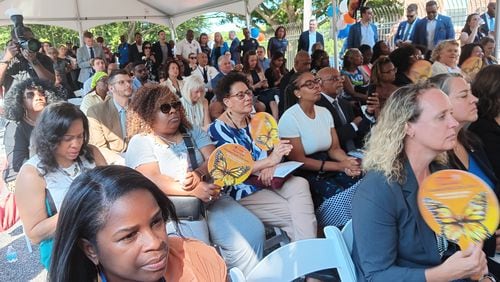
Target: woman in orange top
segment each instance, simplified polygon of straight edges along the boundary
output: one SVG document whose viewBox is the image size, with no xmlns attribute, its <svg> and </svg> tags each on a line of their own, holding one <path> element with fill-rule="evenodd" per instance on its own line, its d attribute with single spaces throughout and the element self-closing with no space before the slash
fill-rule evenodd
<svg viewBox="0 0 500 282">
<path fill-rule="evenodd" d="M 54 245 L 53 259 L 49 273 L 49 281 L 205 281 L 212 282 L 226 281 L 226 266 L 214 249 L 198 241 L 177 237 L 167 237 L 166 220 L 177 221 L 173 204 L 156 185 L 138 172 L 130 168 L 122 166 L 106 166 L 91 170 L 83 174 L 74 181 L 61 207 Z"/>
</svg>

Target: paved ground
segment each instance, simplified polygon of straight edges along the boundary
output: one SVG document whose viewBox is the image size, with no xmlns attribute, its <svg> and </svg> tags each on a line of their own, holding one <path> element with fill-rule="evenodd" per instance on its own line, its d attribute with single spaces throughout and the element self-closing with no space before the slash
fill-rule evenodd
<svg viewBox="0 0 500 282">
<path fill-rule="evenodd" d="M 39 261 L 39 255 L 38 246 L 33 245 L 31 254 L 28 250 L 24 234 L 23 236 L 22 227 L 19 222 L 18 223 L 5 232 L 0 232 L 0 282 L 29 281 L 46 281 L 47 272 L 46 271 Z M 9 245 L 13 246 L 17 252 L 18 261 L 13 263 L 8 263 L 5 257 Z M 5 159 L 5 152 L 3 146 L 3 124 L 0 120 L 0 167 L 3 167 Z M 5 195 L 4 184 L 0 178 L 0 196 Z"/>
</svg>

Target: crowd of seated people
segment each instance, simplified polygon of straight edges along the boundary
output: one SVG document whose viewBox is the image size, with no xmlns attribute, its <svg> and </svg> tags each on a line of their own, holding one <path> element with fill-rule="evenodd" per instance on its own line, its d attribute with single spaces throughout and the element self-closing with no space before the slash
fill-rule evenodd
<svg viewBox="0 0 500 282">
<path fill-rule="evenodd" d="M 110 59 L 101 43 L 95 42 L 91 33 L 84 33 L 84 45 L 76 51 L 76 63 L 81 70 L 77 78 L 85 92 L 80 106 L 65 102 L 74 89 L 71 74 L 75 64 L 67 57 L 68 47 L 46 48 L 47 58 L 42 54 L 18 60 L 16 68 L 34 65 L 24 79 L 15 74 L 10 62 L 17 54 L 12 47 L 0 64 L 0 80 L 6 89 L 5 104 L 7 123 L 4 141 L 8 158 L 4 179 L 16 196 L 17 207 L 27 236 L 40 246 L 41 261 L 54 281 L 68 281 L 79 275 L 95 278 L 176 281 L 180 279 L 200 279 L 204 281 L 225 281 L 228 268 L 238 267 L 247 275 L 265 255 L 266 227 L 278 227 L 292 241 L 316 238 L 327 224 L 342 227 L 352 217 L 354 243 L 352 256 L 359 281 L 389 281 L 395 277 L 405 281 L 443 281 L 481 277 L 486 273 L 500 274 L 500 265 L 487 258 L 500 249 L 494 238 L 464 251 L 450 241 L 443 250 L 437 246 L 447 239 L 426 226 L 417 209 L 416 196 L 420 183 L 435 170 L 453 168 L 468 171 L 480 177 L 499 195 L 500 69 L 493 53 L 495 42 L 480 24 L 481 14 L 470 14 L 458 41 L 446 37 L 447 17 L 436 12 L 436 2 L 430 0 L 426 6 L 427 17 L 408 22 L 396 47 L 366 31 L 370 36 L 369 41 L 354 29 L 349 35 L 357 37 L 342 56 L 342 68 L 333 68 L 314 20 L 300 38 L 300 49 L 294 57 L 287 57 L 288 40 L 285 27 L 279 26 L 266 51 L 246 28 L 241 42 L 232 32 L 228 42 L 216 31 L 212 46 L 206 33 L 196 39 L 192 30 L 174 47 L 166 41 L 165 32 L 158 32 L 158 42 L 142 41 L 142 34 L 136 33 L 133 45 L 123 40 L 119 48 L 119 64 Z M 223 187 L 212 184 L 206 164 L 212 151 L 225 144 L 239 144 L 249 151 L 254 163 L 251 173 L 258 176 L 259 183 L 249 182 Z M 256 112 L 267 112 L 277 120 L 280 142 L 267 151 L 257 146 L 251 131 L 251 122 Z M 179 196 L 195 199 L 206 211 L 197 219 L 177 218 L 175 208 Z M 276 189 L 271 186 L 277 166 L 286 160 L 304 163 Z M 472 74 L 460 68 L 470 57 L 479 57 L 483 63 L 480 72 Z M 373 11 L 365 7 L 359 29 L 371 28 Z M 415 79 L 414 68 L 426 59 L 432 71 Z M 437 34 L 430 43 L 420 32 L 435 32 L 425 24 L 433 20 Z M 294 61 L 292 69 L 286 69 L 286 60 Z M 57 72 L 67 74 L 58 84 Z M 147 265 L 138 270 L 137 262 Z M 116 254 L 130 250 L 122 257 Z"/>
</svg>

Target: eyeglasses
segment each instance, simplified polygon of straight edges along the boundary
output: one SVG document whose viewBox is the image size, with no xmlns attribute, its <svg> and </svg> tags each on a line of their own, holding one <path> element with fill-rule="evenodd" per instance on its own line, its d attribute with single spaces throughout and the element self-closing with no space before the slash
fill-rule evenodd
<svg viewBox="0 0 500 282">
<path fill-rule="evenodd" d="M 237 97 L 238 100 L 244 100 L 245 96 L 250 96 L 248 97 L 253 98 L 253 92 L 249 89 L 245 90 L 247 91 L 241 91 L 235 94 L 229 95 L 228 98 L 235 97 Z"/>
<path fill-rule="evenodd" d="M 393 72 L 396 73 L 397 72 L 397 68 L 393 68 L 387 71 L 382 71 L 380 72 L 386 74 L 389 73 Z"/>
<path fill-rule="evenodd" d="M 189 59 L 198 59 L 195 57 L 189 57 Z"/>
<path fill-rule="evenodd" d="M 128 79 L 130 80 L 121 80 L 113 82 L 113 84 L 116 84 L 123 85 L 127 83 L 130 84 L 132 84 L 132 80 Z"/>
<path fill-rule="evenodd" d="M 31 91 L 27 91 L 25 94 L 26 99 L 33 99 L 35 95 L 35 91 L 37 92 L 39 96 L 45 97 L 46 95 L 44 91 L 42 90 L 29 90 Z"/>
<path fill-rule="evenodd" d="M 172 108 L 178 110 L 182 105 L 180 101 L 177 101 L 169 104 L 167 103 L 161 105 L 160 107 L 160 111 L 164 114 L 169 114 Z"/>
<path fill-rule="evenodd" d="M 321 84 L 321 80 L 320 78 L 316 78 L 313 80 L 308 80 L 304 83 L 298 87 L 299 89 L 305 87 L 309 89 L 313 89 Z"/>
<path fill-rule="evenodd" d="M 344 77 L 342 76 L 332 76 L 331 78 L 325 79 L 321 79 L 321 83 L 323 83 L 327 81 L 332 81 L 336 82 L 343 81 L 344 79 Z"/>
<path fill-rule="evenodd" d="M 144 49 L 151 49 L 151 46 L 145 46 Z"/>
</svg>

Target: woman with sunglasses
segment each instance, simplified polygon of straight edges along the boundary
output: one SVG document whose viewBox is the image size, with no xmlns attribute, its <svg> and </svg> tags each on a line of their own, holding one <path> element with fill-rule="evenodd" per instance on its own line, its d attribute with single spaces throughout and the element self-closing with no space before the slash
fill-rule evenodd
<svg viewBox="0 0 500 282">
<path fill-rule="evenodd" d="M 152 52 L 152 46 L 150 42 L 148 41 L 144 41 L 143 44 L 143 49 L 144 55 L 142 59 L 148 71 L 148 80 L 153 81 L 158 81 L 158 69 L 159 65 L 156 60 L 154 52 Z"/>
<path fill-rule="evenodd" d="M 13 192 L 15 187 L 15 182 L 17 174 L 22 165 L 30 158 L 30 140 L 33 129 L 38 118 L 45 107 L 49 104 L 62 99 L 61 94 L 47 81 L 36 78 L 30 78 L 14 86 L 6 93 L 4 102 L 5 116 L 8 120 L 5 126 L 5 134 L 3 139 L 4 143 L 8 166 L 4 171 L 4 179 L 9 189 Z"/>
<path fill-rule="evenodd" d="M 237 266 L 246 273 L 251 270 L 262 257 L 265 237 L 263 225 L 256 216 L 220 191 L 220 187 L 205 181 L 207 173 L 207 160 L 215 148 L 212 142 L 206 133 L 198 127 L 191 125 L 186 118 L 184 109 L 177 96 L 164 86 L 154 85 L 144 85 L 135 95 L 130 106 L 132 113 L 128 125 L 128 133 L 136 135 L 131 138 L 126 154 L 126 165 L 139 171 L 157 185 L 166 195 L 187 196 L 193 196 L 205 202 L 207 207 L 207 218 L 197 221 L 182 221 L 181 228 L 183 234 L 187 237 L 194 237 L 207 243 L 211 242 L 220 246 L 222 255 L 225 259 L 229 267 Z M 190 154 L 185 141 L 190 140 L 194 148 L 194 156 L 197 167 L 192 167 Z"/>
<path fill-rule="evenodd" d="M 308 180 L 319 224 L 323 226 L 330 225 L 342 225 L 346 223 L 332 221 L 331 210 L 321 205 L 327 200 L 344 191 L 356 183 L 361 173 L 360 163 L 356 158 L 348 156 L 342 149 L 334 126 L 332 114 L 325 108 L 314 104 L 321 98 L 320 86 L 321 80 L 309 72 L 293 74 L 286 92 L 287 97 L 295 97 L 297 103 L 284 112 L 278 124 L 280 137 L 288 141 L 292 146 L 288 159 L 304 163 L 297 174 Z"/>
<path fill-rule="evenodd" d="M 197 55 L 194 53 L 190 53 L 188 57 L 189 61 L 188 67 L 184 70 L 184 76 L 187 77 L 189 76 L 196 70 L 198 66 L 197 61 Z"/>
<path fill-rule="evenodd" d="M 292 241 L 315 238 L 317 227 L 310 193 L 307 181 L 303 178 L 292 176 L 286 180 L 281 188 L 275 190 L 270 187 L 276 167 L 281 161 L 284 156 L 288 155 L 292 148 L 288 141 L 282 141 L 276 145 L 271 153 L 261 149 L 255 143 L 251 136 L 249 126 L 251 117 L 253 95 L 246 77 L 236 73 L 229 73 L 218 82 L 218 86 L 216 90 L 217 100 L 225 105 L 226 109 L 209 127 L 209 134 L 218 146 L 228 143 L 238 144 L 243 146 L 250 152 L 255 162 L 252 171 L 253 175 L 258 173 L 263 186 L 258 186 L 246 183 L 225 187 L 228 194 L 253 213 L 266 225 L 279 227 L 285 231 Z"/>
<path fill-rule="evenodd" d="M 106 165 L 104 158 L 97 148 L 88 144 L 89 140 L 89 130 L 87 117 L 75 105 L 64 102 L 59 102 L 50 105 L 43 111 L 34 129 L 35 153 L 22 167 L 17 178 L 15 196 L 25 232 L 32 242 L 40 244 L 40 251 L 41 261 L 45 268 L 49 266 L 52 247 L 52 241 L 56 227 L 62 202 L 73 180 L 84 171 L 97 165 Z"/>
</svg>

